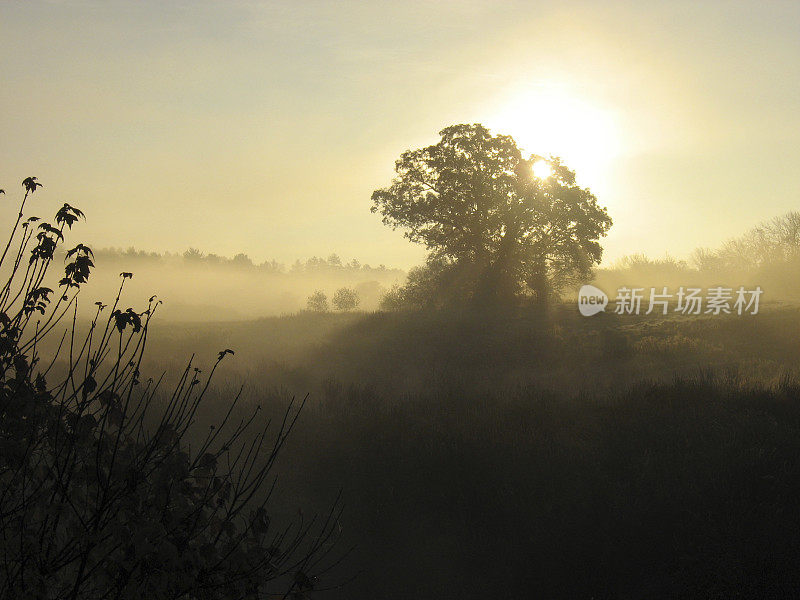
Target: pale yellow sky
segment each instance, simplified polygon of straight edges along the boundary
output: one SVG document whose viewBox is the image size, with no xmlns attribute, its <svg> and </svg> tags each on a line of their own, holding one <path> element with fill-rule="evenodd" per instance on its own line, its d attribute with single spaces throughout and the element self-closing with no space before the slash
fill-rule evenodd
<svg viewBox="0 0 800 600">
<path fill-rule="evenodd" d="M 78 236 L 92 245 L 182 251 L 191 246 L 229 256 L 242 251 L 259 261 L 271 257 L 282 261 L 334 252 L 370 263 L 407 267 L 420 262 L 425 252 L 383 226 L 369 210 L 371 190 L 389 183 L 395 158 L 405 149 L 435 142 L 439 129 L 457 122 L 480 122 L 515 137 L 530 152 L 561 154 L 608 209 L 616 223 L 605 243 L 607 261 L 632 253 L 685 255 L 698 245 L 712 246 L 766 218 L 800 207 L 800 3 L 794 2 L 369 2 L 76 2 L 0 3 L 0 186 L 12 193 L 2 200 L 4 218 L 24 176 L 37 175 L 47 186 L 35 198 L 44 213 L 65 201 L 86 211 L 89 220 Z"/>
</svg>

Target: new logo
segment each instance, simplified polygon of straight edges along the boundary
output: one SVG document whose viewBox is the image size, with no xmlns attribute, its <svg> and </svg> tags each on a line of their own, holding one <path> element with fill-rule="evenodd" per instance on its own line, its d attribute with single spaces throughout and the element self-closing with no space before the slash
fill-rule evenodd
<svg viewBox="0 0 800 600">
<path fill-rule="evenodd" d="M 578 300 L 578 305 L 580 313 L 584 316 L 592 316 L 600 312 L 604 311 L 609 301 L 608 296 L 601 290 L 591 285 L 584 285 L 579 289 Z"/>
</svg>

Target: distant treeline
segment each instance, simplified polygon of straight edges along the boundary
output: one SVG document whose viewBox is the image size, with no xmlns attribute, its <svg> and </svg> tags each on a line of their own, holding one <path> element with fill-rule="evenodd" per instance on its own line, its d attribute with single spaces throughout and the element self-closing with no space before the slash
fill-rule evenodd
<svg viewBox="0 0 800 600">
<path fill-rule="evenodd" d="M 402 275 L 403 270 L 387 267 L 381 264 L 375 268 L 354 258 L 346 263 L 337 253 L 332 253 L 326 258 L 315 256 L 304 260 L 298 259 L 288 266 L 275 260 L 269 260 L 258 263 L 253 261 L 247 254 L 239 253 L 232 257 L 223 256 L 213 253 L 204 253 L 196 248 L 190 248 L 183 253 L 153 252 L 138 250 L 132 247 L 125 249 L 111 247 L 94 250 L 95 258 L 104 262 L 128 262 L 132 260 L 145 262 L 211 266 L 230 267 L 240 269 L 253 269 L 268 273 L 332 273 L 391 274 Z"/>
<path fill-rule="evenodd" d="M 654 259 L 641 254 L 626 256 L 610 267 L 596 270 L 595 281 L 600 287 L 609 291 L 624 285 L 648 287 L 697 285 L 702 286 L 762 286 L 765 296 L 774 299 L 797 299 L 800 295 L 800 212 L 793 211 L 755 226 L 742 235 L 729 240 L 716 249 L 698 248 L 684 261 L 670 256 Z"/>
<path fill-rule="evenodd" d="M 233 320 L 291 313 L 306 309 L 308 296 L 318 291 L 331 298 L 344 288 L 357 296 L 359 309 L 376 310 L 386 290 L 405 279 L 406 272 L 381 265 L 374 267 L 356 260 L 345 261 L 336 254 L 299 260 L 287 265 L 274 260 L 256 262 L 243 252 L 231 257 L 202 252 L 194 247 L 180 253 L 143 251 L 135 248 L 99 248 L 94 250 L 94 262 L 98 268 L 87 288 L 87 294 L 100 299 L 118 286 L 120 271 L 135 274 L 127 286 L 129 294 L 143 298 L 156 294 L 165 302 L 160 315 L 171 320 Z M 346 303 L 340 308 L 350 310 L 356 307 Z"/>
</svg>

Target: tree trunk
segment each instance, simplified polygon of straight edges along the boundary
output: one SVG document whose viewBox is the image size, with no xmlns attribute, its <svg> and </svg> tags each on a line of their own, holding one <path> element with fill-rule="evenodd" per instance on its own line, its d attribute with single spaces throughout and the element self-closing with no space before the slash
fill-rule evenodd
<svg viewBox="0 0 800 600">
<path fill-rule="evenodd" d="M 545 259 L 537 260 L 533 273 L 528 282 L 529 286 L 534 293 L 534 303 L 537 308 L 544 312 L 548 309 L 551 291 Z"/>
<path fill-rule="evenodd" d="M 510 260 L 506 253 L 502 253 L 483 268 L 476 285 L 475 296 L 476 304 L 487 307 L 492 306 L 499 307 L 513 304 L 516 296 L 517 286 L 514 279 L 516 270 L 509 264 Z"/>
</svg>

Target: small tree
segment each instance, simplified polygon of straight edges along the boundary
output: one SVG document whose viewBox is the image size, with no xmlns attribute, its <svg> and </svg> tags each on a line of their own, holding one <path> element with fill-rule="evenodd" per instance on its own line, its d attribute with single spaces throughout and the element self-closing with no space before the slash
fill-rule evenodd
<svg viewBox="0 0 800 600">
<path fill-rule="evenodd" d="M 238 253 L 232 258 L 231 263 L 235 266 L 244 268 L 248 268 L 253 266 L 252 260 L 246 254 L 242 253 Z"/>
<path fill-rule="evenodd" d="M 191 247 L 184 252 L 182 256 L 185 261 L 190 262 L 197 263 L 201 262 L 204 258 L 203 253 L 199 249 Z"/>
<path fill-rule="evenodd" d="M 332 302 L 335 309 L 341 311 L 351 311 L 357 308 L 360 302 L 358 294 L 354 289 L 343 287 L 336 291 L 333 297 Z"/>
<path fill-rule="evenodd" d="M 327 295 L 322 290 L 318 290 L 308 297 L 307 304 L 307 310 L 314 312 L 329 312 L 329 307 Z"/>
</svg>

